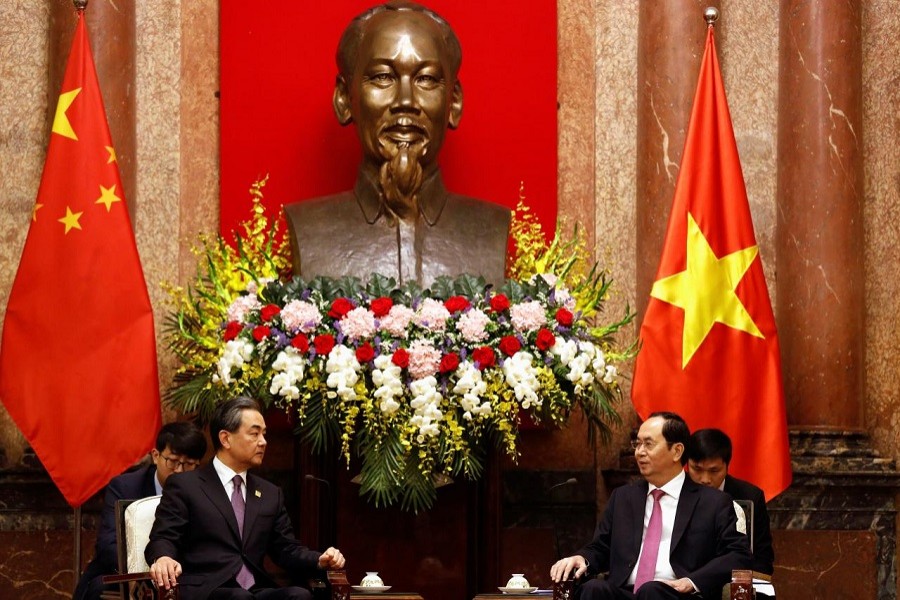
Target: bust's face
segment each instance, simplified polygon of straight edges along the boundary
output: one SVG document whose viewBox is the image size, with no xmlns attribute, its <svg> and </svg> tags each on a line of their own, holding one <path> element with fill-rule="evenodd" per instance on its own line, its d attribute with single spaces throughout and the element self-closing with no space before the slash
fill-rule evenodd
<svg viewBox="0 0 900 600">
<path fill-rule="evenodd" d="M 360 44 L 356 64 L 350 80 L 346 82 L 350 113 L 364 149 L 365 160 L 377 165 L 393 158 L 400 149 L 406 149 L 426 168 L 434 164 L 448 127 L 455 127 L 461 112 L 461 94 L 446 51 L 442 44 L 440 27 L 427 15 L 409 11 L 387 11 L 372 17 Z"/>
</svg>

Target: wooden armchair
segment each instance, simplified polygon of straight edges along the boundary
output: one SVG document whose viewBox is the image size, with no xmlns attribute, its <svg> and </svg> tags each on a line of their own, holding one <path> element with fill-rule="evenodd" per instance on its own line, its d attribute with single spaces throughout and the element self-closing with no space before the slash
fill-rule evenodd
<svg viewBox="0 0 900 600">
<path fill-rule="evenodd" d="M 179 600 L 178 586 L 166 591 L 157 589 L 150 578 L 149 568 L 144 559 L 143 552 L 149 540 L 149 535 L 155 516 L 156 507 L 159 503 L 160 495 L 137 500 L 118 500 L 116 504 L 116 530 L 118 569 L 119 574 L 103 576 L 103 584 L 119 584 L 120 593 L 110 595 L 104 593 L 104 600 Z"/>
</svg>

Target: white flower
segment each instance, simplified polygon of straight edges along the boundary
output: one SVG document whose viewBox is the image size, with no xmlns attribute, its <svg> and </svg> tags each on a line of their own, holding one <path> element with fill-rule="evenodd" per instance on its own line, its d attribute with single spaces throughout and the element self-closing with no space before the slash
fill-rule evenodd
<svg viewBox="0 0 900 600">
<path fill-rule="evenodd" d="M 573 340 L 562 340 L 558 335 L 554 344 L 549 350 L 558 357 L 560 362 L 564 366 L 568 366 L 568 365 L 578 352 L 578 344 Z"/>
<path fill-rule="evenodd" d="M 474 415 L 490 415 L 492 408 L 489 401 L 482 401 L 481 396 L 487 392 L 487 384 L 483 381 L 481 373 L 471 362 L 466 361 L 459 365 L 455 373 L 457 380 L 452 392 L 461 396 L 459 402 L 464 411 L 463 418 L 471 421 Z"/>
<path fill-rule="evenodd" d="M 392 415 L 399 409 L 400 405 L 396 399 L 403 396 L 404 388 L 401 376 L 402 370 L 392 362 L 390 355 L 382 354 L 375 358 L 374 363 L 375 367 L 372 371 L 372 381 L 376 387 L 372 396 L 380 401 L 379 409 L 386 415 Z"/>
<path fill-rule="evenodd" d="M 410 382 L 410 393 L 414 396 L 409 405 L 415 410 L 414 415 L 410 418 L 409 423 L 418 429 L 417 441 L 422 443 L 428 438 L 434 438 L 440 435 L 439 423 L 444 414 L 439 410 L 439 404 L 443 398 L 437 389 L 437 381 L 432 375 Z"/>
<path fill-rule="evenodd" d="M 232 376 L 233 372 L 242 370 L 245 363 L 251 359 L 254 348 L 253 344 L 239 339 L 226 342 L 223 348 L 222 354 L 217 363 L 217 373 L 222 384 L 227 385 L 233 381 Z"/>
<path fill-rule="evenodd" d="M 617 368 L 613 365 L 607 365 L 605 370 L 605 374 L 603 377 L 603 382 L 609 384 L 614 383 L 617 377 Z"/>
<path fill-rule="evenodd" d="M 293 348 L 289 347 L 279 353 L 272 365 L 272 369 L 276 372 L 272 379 L 269 391 L 273 394 L 279 395 L 288 399 L 298 399 L 300 394 L 298 383 L 302 381 L 305 373 L 304 369 L 305 361 L 301 355 Z"/>
<path fill-rule="evenodd" d="M 533 366 L 533 358 L 531 354 L 524 351 L 520 351 L 504 361 L 503 368 L 505 378 L 508 385 L 513 388 L 516 398 L 524 409 L 528 409 L 532 406 L 540 406 L 542 401 L 538 394 L 540 383 L 537 377 L 537 372 Z"/>
<path fill-rule="evenodd" d="M 326 362 L 325 369 L 328 374 L 326 385 L 333 390 L 343 401 L 355 400 L 357 396 L 354 388 L 359 379 L 360 364 L 357 360 L 353 349 L 343 345 L 336 345 L 329 354 Z"/>
</svg>

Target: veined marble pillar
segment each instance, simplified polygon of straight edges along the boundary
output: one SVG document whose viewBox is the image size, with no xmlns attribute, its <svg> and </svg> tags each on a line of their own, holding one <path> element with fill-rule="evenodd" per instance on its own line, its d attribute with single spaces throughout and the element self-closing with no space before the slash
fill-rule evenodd
<svg viewBox="0 0 900 600">
<path fill-rule="evenodd" d="M 780 10 L 780 68 L 779 85 L 776 259 L 777 269 L 777 322 L 780 336 L 788 422 L 792 426 L 806 428 L 855 428 L 861 425 L 861 401 L 865 392 L 864 367 L 865 305 L 863 202 L 861 15 L 859 0 L 836 2 L 782 0 Z"/>
<path fill-rule="evenodd" d="M 642 320 L 659 263 L 667 224 L 677 179 L 702 56 L 707 28 L 703 15 L 706 6 L 718 6 L 719 2 L 704 0 L 668 0 L 664 2 L 641 2 L 639 11 L 637 83 L 636 254 L 636 299 L 638 318 Z"/>
<path fill-rule="evenodd" d="M 89 37 L 116 155 L 123 187 L 130 214 L 134 217 L 134 199 L 136 192 L 136 129 L 135 96 L 135 3 L 131 1 L 117 2 L 94 0 L 89 2 L 85 12 Z M 72 1 L 55 1 L 50 3 L 49 51 L 50 58 L 49 69 L 48 133 L 54 115 L 76 24 L 76 11 Z"/>
</svg>

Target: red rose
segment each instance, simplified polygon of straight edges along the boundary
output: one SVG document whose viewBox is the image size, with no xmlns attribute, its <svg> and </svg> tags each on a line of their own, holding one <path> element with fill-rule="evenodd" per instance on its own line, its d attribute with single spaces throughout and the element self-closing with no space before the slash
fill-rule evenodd
<svg viewBox="0 0 900 600">
<path fill-rule="evenodd" d="M 479 370 L 483 370 L 490 367 L 494 366 L 496 359 L 495 352 L 489 347 L 483 346 L 474 350 L 472 354 L 472 358 Z"/>
<path fill-rule="evenodd" d="M 454 353 L 449 353 L 441 357 L 440 365 L 439 369 L 441 373 L 446 373 L 451 372 L 456 370 L 459 365 L 460 361 L 458 354 Z"/>
<path fill-rule="evenodd" d="M 335 337 L 329 334 L 322 334 L 315 337 L 313 341 L 314 346 L 317 355 L 324 356 L 329 355 L 335 344 Z"/>
<path fill-rule="evenodd" d="M 348 312 L 354 308 L 353 302 L 346 298 L 336 298 L 333 302 L 327 316 L 337 319 L 343 318 Z"/>
<path fill-rule="evenodd" d="M 490 307 L 493 312 L 501 312 L 505 311 L 509 309 L 510 305 L 509 299 L 503 294 L 495 294 L 490 300 Z"/>
<path fill-rule="evenodd" d="M 451 314 L 462 311 L 469 307 L 470 305 L 469 301 L 464 296 L 454 296 L 447 299 L 444 303 L 445 307 Z"/>
<path fill-rule="evenodd" d="M 308 339 L 306 335 L 301 333 L 294 337 L 291 341 L 291 346 L 297 349 L 302 353 L 308 352 L 309 348 L 309 343 Z"/>
<path fill-rule="evenodd" d="M 261 308 L 260 315 L 264 322 L 269 322 L 272 318 L 280 313 L 281 309 L 277 306 L 273 304 L 269 304 Z"/>
<path fill-rule="evenodd" d="M 521 344 L 517 338 L 513 336 L 504 336 L 499 343 L 499 347 L 502 352 L 508 356 L 512 356 L 521 349 Z"/>
<path fill-rule="evenodd" d="M 408 351 L 403 348 L 399 348 L 392 354 L 392 363 L 401 368 L 407 368 L 409 364 L 409 355 Z"/>
<path fill-rule="evenodd" d="M 370 343 L 367 342 L 360 346 L 356 350 L 356 356 L 357 360 L 361 363 L 366 363 L 374 359 L 375 355 L 375 351 Z"/>
<path fill-rule="evenodd" d="M 224 341 L 230 341 L 236 338 L 243 330 L 243 326 L 239 322 L 235 321 L 229 321 L 226 326 L 223 337 Z"/>
<path fill-rule="evenodd" d="M 392 298 L 387 297 L 380 297 L 371 301 L 370 308 L 375 316 L 380 318 L 388 314 L 393 304 Z"/>
<path fill-rule="evenodd" d="M 559 324 L 565 327 L 571 327 L 574 317 L 572 313 L 568 310 L 564 308 L 559 308 L 556 313 L 555 318 Z"/>
<path fill-rule="evenodd" d="M 547 328 L 542 328 L 538 331 L 535 344 L 542 351 L 546 351 L 555 344 L 555 337 Z"/>
<path fill-rule="evenodd" d="M 268 326 L 260 325 L 253 328 L 252 334 L 253 338 L 258 342 L 262 342 L 265 338 L 269 336 L 271 332 L 271 330 Z"/>
</svg>

